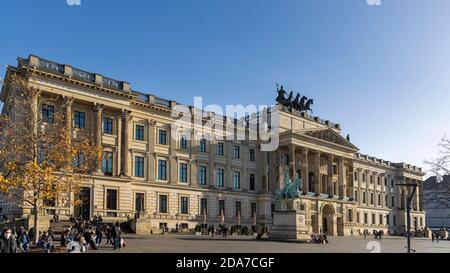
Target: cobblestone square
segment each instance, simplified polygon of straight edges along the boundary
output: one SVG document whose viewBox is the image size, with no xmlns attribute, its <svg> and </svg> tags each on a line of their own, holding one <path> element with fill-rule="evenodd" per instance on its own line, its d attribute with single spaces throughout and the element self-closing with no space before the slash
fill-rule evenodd
<svg viewBox="0 0 450 273">
<path fill-rule="evenodd" d="M 350 238 L 346 237 L 330 237 L 327 245 L 290 242 L 283 242 L 263 240 L 259 241 L 250 236 L 229 237 L 225 239 L 221 237 L 212 238 L 205 236 L 196 236 L 188 235 L 184 236 L 172 235 L 157 235 L 149 237 L 142 237 L 130 235 L 123 237 L 128 245 L 124 248 L 115 251 L 108 247 L 102 247 L 95 251 L 91 250 L 90 253 L 109 253 L 113 252 L 120 253 L 369 253 L 378 250 L 377 245 L 379 242 L 380 246 L 379 251 L 382 253 L 406 253 L 406 239 L 398 237 L 384 238 L 380 241 L 375 241 L 370 238 L 366 239 L 359 237 Z M 435 243 L 428 239 L 412 239 L 412 248 L 418 253 L 450 253 L 450 241 L 442 241 Z"/>
</svg>

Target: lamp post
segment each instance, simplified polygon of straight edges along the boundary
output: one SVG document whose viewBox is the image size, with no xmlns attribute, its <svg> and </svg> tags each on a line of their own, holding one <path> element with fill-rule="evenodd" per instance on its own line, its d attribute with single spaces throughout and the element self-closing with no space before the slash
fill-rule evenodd
<svg viewBox="0 0 450 273">
<path fill-rule="evenodd" d="M 410 216 L 411 210 L 411 202 L 419 185 L 418 183 L 407 183 L 403 184 L 396 184 L 397 186 L 401 186 L 409 188 L 412 188 L 412 192 L 410 196 L 407 196 L 406 203 L 407 223 L 406 222 L 407 228 L 407 249 L 408 247 L 407 253 L 411 253 L 411 236 L 410 232 L 411 218 L 411 214 Z"/>
</svg>

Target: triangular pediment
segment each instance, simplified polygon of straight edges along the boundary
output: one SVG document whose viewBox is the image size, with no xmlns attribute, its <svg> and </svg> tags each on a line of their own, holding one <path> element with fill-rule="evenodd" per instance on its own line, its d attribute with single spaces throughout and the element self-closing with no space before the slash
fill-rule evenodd
<svg viewBox="0 0 450 273">
<path fill-rule="evenodd" d="M 309 137 L 317 139 L 334 144 L 346 147 L 347 148 L 355 150 L 359 150 L 358 148 L 345 138 L 343 137 L 338 133 L 330 129 L 311 129 L 313 130 L 308 130 L 303 132 L 303 134 Z"/>
</svg>

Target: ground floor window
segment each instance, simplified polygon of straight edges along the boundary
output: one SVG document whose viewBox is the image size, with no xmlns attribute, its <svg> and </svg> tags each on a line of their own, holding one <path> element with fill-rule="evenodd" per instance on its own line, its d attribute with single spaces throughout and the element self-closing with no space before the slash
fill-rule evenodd
<svg viewBox="0 0 450 273">
<path fill-rule="evenodd" d="M 180 198 L 180 213 L 183 214 L 188 214 L 189 212 L 189 198 L 184 196 Z"/>
<path fill-rule="evenodd" d="M 207 214 L 207 200 L 206 198 L 202 198 L 200 201 L 200 214 L 203 215 Z"/>
<path fill-rule="evenodd" d="M 145 197 L 144 193 L 136 193 L 135 196 L 135 210 L 138 212 L 143 212 L 145 208 L 144 203 Z"/>
<path fill-rule="evenodd" d="M 109 210 L 117 210 L 117 190 L 113 189 L 107 189 L 106 207 Z"/>
<path fill-rule="evenodd" d="M 167 195 L 159 195 L 159 213 L 168 213 L 168 202 Z"/>
</svg>

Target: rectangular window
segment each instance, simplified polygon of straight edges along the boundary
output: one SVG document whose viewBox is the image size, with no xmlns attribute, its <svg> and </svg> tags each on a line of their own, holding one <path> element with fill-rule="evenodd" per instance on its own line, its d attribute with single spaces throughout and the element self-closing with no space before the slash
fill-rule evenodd
<svg viewBox="0 0 450 273">
<path fill-rule="evenodd" d="M 370 204 L 373 205 L 374 205 L 374 193 L 370 193 Z"/>
<path fill-rule="evenodd" d="M 384 206 L 387 207 L 389 207 L 388 201 L 388 197 L 389 196 L 385 195 L 385 202 Z"/>
<path fill-rule="evenodd" d="M 103 175 L 112 176 L 113 174 L 113 153 L 111 152 L 104 152 L 104 156 L 102 162 L 102 172 L 105 174 Z"/>
<path fill-rule="evenodd" d="M 165 160 L 158 160 L 158 179 L 161 180 L 167 180 L 167 161 Z"/>
<path fill-rule="evenodd" d="M 366 204 L 366 192 L 362 192 L 362 199 L 363 197 L 362 203 L 365 204 Z"/>
<path fill-rule="evenodd" d="M 217 142 L 216 154 L 220 156 L 224 156 L 224 143 L 219 142 L 218 144 Z"/>
<path fill-rule="evenodd" d="M 381 213 L 379 216 L 379 224 L 382 225 L 383 225 L 383 216 Z"/>
<path fill-rule="evenodd" d="M 397 216 L 393 215 L 393 224 L 395 227 L 396 223 L 396 217 Z"/>
<path fill-rule="evenodd" d="M 224 216 L 225 214 L 225 200 L 219 200 L 219 216 L 222 212 Z"/>
<path fill-rule="evenodd" d="M 358 181 L 358 173 L 355 172 L 354 175 L 354 181 Z"/>
<path fill-rule="evenodd" d="M 187 164 L 185 163 L 180 163 L 179 170 L 180 168 L 179 173 L 179 181 L 181 182 L 185 182 L 183 183 L 187 182 Z"/>
<path fill-rule="evenodd" d="M 372 214 L 372 223 L 370 224 L 375 225 L 376 223 L 376 215 L 374 214 Z"/>
<path fill-rule="evenodd" d="M 377 185 L 381 185 L 381 177 L 378 176 L 377 179 Z"/>
<path fill-rule="evenodd" d="M 250 149 L 249 152 L 249 161 L 250 161 L 254 162 L 255 160 L 255 151 L 254 149 Z"/>
<path fill-rule="evenodd" d="M 333 163 L 333 175 L 337 175 L 337 165 L 334 165 Z"/>
<path fill-rule="evenodd" d="M 358 201 L 358 192 L 356 189 L 354 192 L 354 200 L 357 201 Z"/>
<path fill-rule="evenodd" d="M 378 201 L 377 205 L 380 206 L 382 205 L 381 200 L 381 194 L 378 194 Z"/>
<path fill-rule="evenodd" d="M 113 134 L 113 119 L 108 117 L 103 117 L 103 133 L 108 134 Z"/>
<path fill-rule="evenodd" d="M 364 224 L 368 224 L 368 214 L 366 213 L 364 213 Z"/>
<path fill-rule="evenodd" d="M 238 171 L 234 171 L 233 178 L 233 188 L 235 189 L 239 189 L 241 188 L 240 177 L 240 172 Z"/>
<path fill-rule="evenodd" d="M 164 130 L 160 129 L 159 132 L 158 140 L 158 144 L 166 145 L 167 143 L 167 132 Z"/>
<path fill-rule="evenodd" d="M 350 209 L 348 211 L 348 222 L 352 223 L 353 221 L 353 211 L 354 210 Z"/>
<path fill-rule="evenodd" d="M 251 203 L 251 217 L 255 217 L 253 216 L 256 215 L 256 203 Z"/>
<path fill-rule="evenodd" d="M 135 139 L 141 141 L 145 140 L 144 139 L 144 126 L 142 125 L 136 125 L 135 130 Z"/>
<path fill-rule="evenodd" d="M 373 175 L 370 175 L 370 184 L 373 184 Z"/>
<path fill-rule="evenodd" d="M 188 214 L 189 212 L 189 198 L 187 197 L 181 197 L 180 200 L 180 213 L 183 214 Z"/>
<path fill-rule="evenodd" d="M 159 195 L 159 213 L 168 213 L 168 199 L 167 195 Z"/>
<path fill-rule="evenodd" d="M 362 177 L 363 182 L 366 182 L 366 174 L 364 173 L 363 172 Z"/>
<path fill-rule="evenodd" d="M 394 208 L 395 206 L 395 199 L 393 195 L 391 198 L 391 207 Z"/>
<path fill-rule="evenodd" d="M 234 146 L 233 149 L 233 158 L 239 159 L 240 157 L 240 147 L 238 146 Z"/>
<path fill-rule="evenodd" d="M 207 199 L 205 198 L 201 198 L 200 201 L 200 214 L 203 215 L 207 214 Z"/>
<path fill-rule="evenodd" d="M 54 117 L 55 109 L 53 105 L 42 104 L 42 118 L 44 122 L 52 124 L 54 123 Z"/>
<path fill-rule="evenodd" d="M 179 145 L 181 149 L 187 149 L 188 147 L 187 137 L 184 135 L 180 135 L 180 140 Z"/>
<path fill-rule="evenodd" d="M 201 152 L 205 153 L 206 151 L 206 139 L 201 139 L 200 142 L 200 152 Z"/>
<path fill-rule="evenodd" d="M 361 213 L 357 212 L 357 220 L 356 218 L 357 223 L 360 223 L 360 214 Z"/>
<path fill-rule="evenodd" d="M 256 188 L 255 183 L 255 174 L 250 174 L 249 179 L 249 188 L 251 191 L 255 191 Z"/>
<path fill-rule="evenodd" d="M 390 225 L 390 219 L 388 214 L 386 217 L 386 224 L 389 225 Z"/>
<path fill-rule="evenodd" d="M 135 196 L 135 210 L 139 212 L 143 212 L 145 208 L 145 194 L 143 193 L 136 193 Z"/>
<path fill-rule="evenodd" d="M 241 203 L 240 201 L 236 201 L 235 204 L 235 216 L 241 215 Z"/>
<path fill-rule="evenodd" d="M 136 156 L 135 159 L 135 177 L 139 177 L 143 178 L 144 176 L 144 157 L 138 156 Z"/>
<path fill-rule="evenodd" d="M 206 185 L 206 180 L 207 170 L 206 166 L 201 166 L 199 167 L 198 176 L 198 183 L 201 185 Z"/>
<path fill-rule="evenodd" d="M 81 153 L 79 153 L 74 157 L 73 164 L 74 167 L 81 167 L 84 163 L 84 154 L 80 152 Z"/>
<path fill-rule="evenodd" d="M 109 210 L 117 210 L 117 190 L 113 189 L 107 189 L 107 193 L 106 208 Z"/>
<path fill-rule="evenodd" d="M 74 114 L 74 126 L 75 128 L 84 129 L 85 127 L 85 113 L 83 112 L 75 111 Z"/>
<path fill-rule="evenodd" d="M 217 169 L 216 172 L 216 186 L 219 187 L 224 187 L 224 170 L 222 169 Z"/>
</svg>

